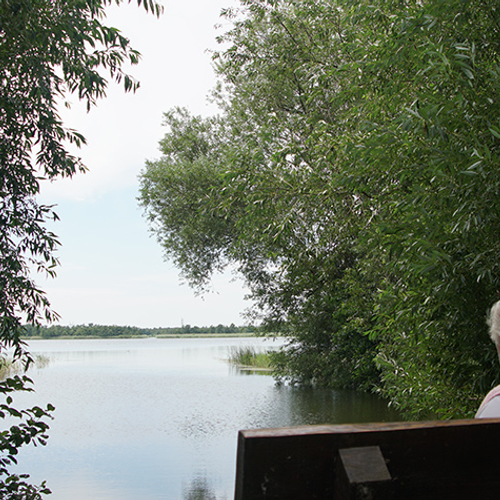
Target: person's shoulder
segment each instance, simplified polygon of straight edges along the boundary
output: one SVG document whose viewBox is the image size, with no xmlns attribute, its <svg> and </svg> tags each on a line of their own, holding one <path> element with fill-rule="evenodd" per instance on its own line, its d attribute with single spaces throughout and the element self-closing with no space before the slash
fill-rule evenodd
<svg viewBox="0 0 500 500">
<path fill-rule="evenodd" d="M 495 418 L 500 417 L 500 384 L 492 389 L 490 391 L 486 396 L 483 401 L 477 413 L 476 414 L 476 418 Z"/>
</svg>

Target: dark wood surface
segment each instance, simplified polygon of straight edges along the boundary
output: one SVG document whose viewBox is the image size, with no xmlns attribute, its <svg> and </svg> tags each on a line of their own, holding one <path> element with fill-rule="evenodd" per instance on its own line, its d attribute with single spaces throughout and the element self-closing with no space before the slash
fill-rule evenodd
<svg viewBox="0 0 500 500">
<path fill-rule="evenodd" d="M 415 499 L 500 499 L 500 420 L 485 420 L 469 420 L 324 426 L 315 426 L 239 431 L 235 500 L 279 499 L 288 500 L 340 499 L 359 498 L 353 484 L 347 477 L 345 465 L 341 460 L 339 450 L 366 447 L 379 447 L 390 476 L 390 492 L 372 498 Z M 381 483 L 374 490 L 384 491 L 385 486 Z"/>
</svg>

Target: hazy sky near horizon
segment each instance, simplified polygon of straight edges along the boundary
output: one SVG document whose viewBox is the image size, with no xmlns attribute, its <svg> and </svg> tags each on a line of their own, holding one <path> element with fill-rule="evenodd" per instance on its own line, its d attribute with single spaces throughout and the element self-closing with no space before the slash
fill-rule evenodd
<svg viewBox="0 0 500 500">
<path fill-rule="evenodd" d="M 76 97 L 70 97 L 72 108 L 62 112 L 64 123 L 84 134 L 88 144 L 78 151 L 89 171 L 70 179 L 43 184 L 40 200 L 46 204 L 55 204 L 61 220 L 51 226 L 63 245 L 57 253 L 62 264 L 55 279 L 36 278 L 46 292 L 54 310 L 61 315 L 60 323 L 66 325 L 86 324 L 131 325 L 145 327 L 246 323 L 241 314 L 250 304 L 243 299 L 246 291 L 241 280 L 235 280 L 230 275 L 216 277 L 213 282 L 213 292 L 199 298 L 182 280 L 173 263 L 164 261 L 162 250 L 150 233 L 137 201 L 139 181 L 138 176 L 146 160 L 159 158 L 158 142 L 165 133 L 162 123 L 163 113 L 176 106 L 187 107 L 193 114 L 210 115 L 218 110 L 206 99 L 215 82 L 209 50 L 217 48 L 216 36 L 229 26 L 219 16 L 221 9 L 235 4 L 235 0 L 162 0 L 166 11 L 159 20 L 133 3 L 110 8 L 107 23 L 120 29 L 142 55 L 141 63 L 129 70 L 142 84 L 137 92 L 125 94 L 120 84 L 110 83 L 106 98 L 88 113 Z"/>
</svg>

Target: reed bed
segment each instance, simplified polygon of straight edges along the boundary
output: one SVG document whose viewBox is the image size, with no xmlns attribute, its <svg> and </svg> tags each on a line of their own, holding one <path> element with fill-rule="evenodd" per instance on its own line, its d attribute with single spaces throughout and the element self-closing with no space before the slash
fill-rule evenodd
<svg viewBox="0 0 500 500">
<path fill-rule="evenodd" d="M 254 347 L 242 346 L 240 347 L 231 347 L 229 350 L 229 354 L 228 361 L 232 364 L 241 368 L 248 368 L 264 370 L 272 370 L 269 353 L 266 351 L 262 351 L 256 350 Z"/>
</svg>

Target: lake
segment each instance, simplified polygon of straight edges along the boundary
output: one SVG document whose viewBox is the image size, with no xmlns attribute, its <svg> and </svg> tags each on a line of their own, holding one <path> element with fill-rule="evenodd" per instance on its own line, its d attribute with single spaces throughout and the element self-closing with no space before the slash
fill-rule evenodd
<svg viewBox="0 0 500 500">
<path fill-rule="evenodd" d="M 377 397 L 347 391 L 315 390 L 276 386 L 272 377 L 238 370 L 227 363 L 229 348 L 237 346 L 253 346 L 258 349 L 276 348 L 284 341 L 258 338 L 216 338 L 77 340 L 38 340 L 29 342 L 31 352 L 48 358 L 46 366 L 32 369 L 29 374 L 35 382 L 35 394 L 16 394 L 16 407 L 52 403 L 56 408 L 47 447 L 26 447 L 19 452 L 20 472 L 28 472 L 36 485 L 45 479 L 53 494 L 47 498 L 54 500 L 202 500 L 227 500 L 233 498 L 237 435 L 239 429 L 291 426 L 309 424 L 344 423 L 397 420 L 399 416 Z"/>
</svg>

